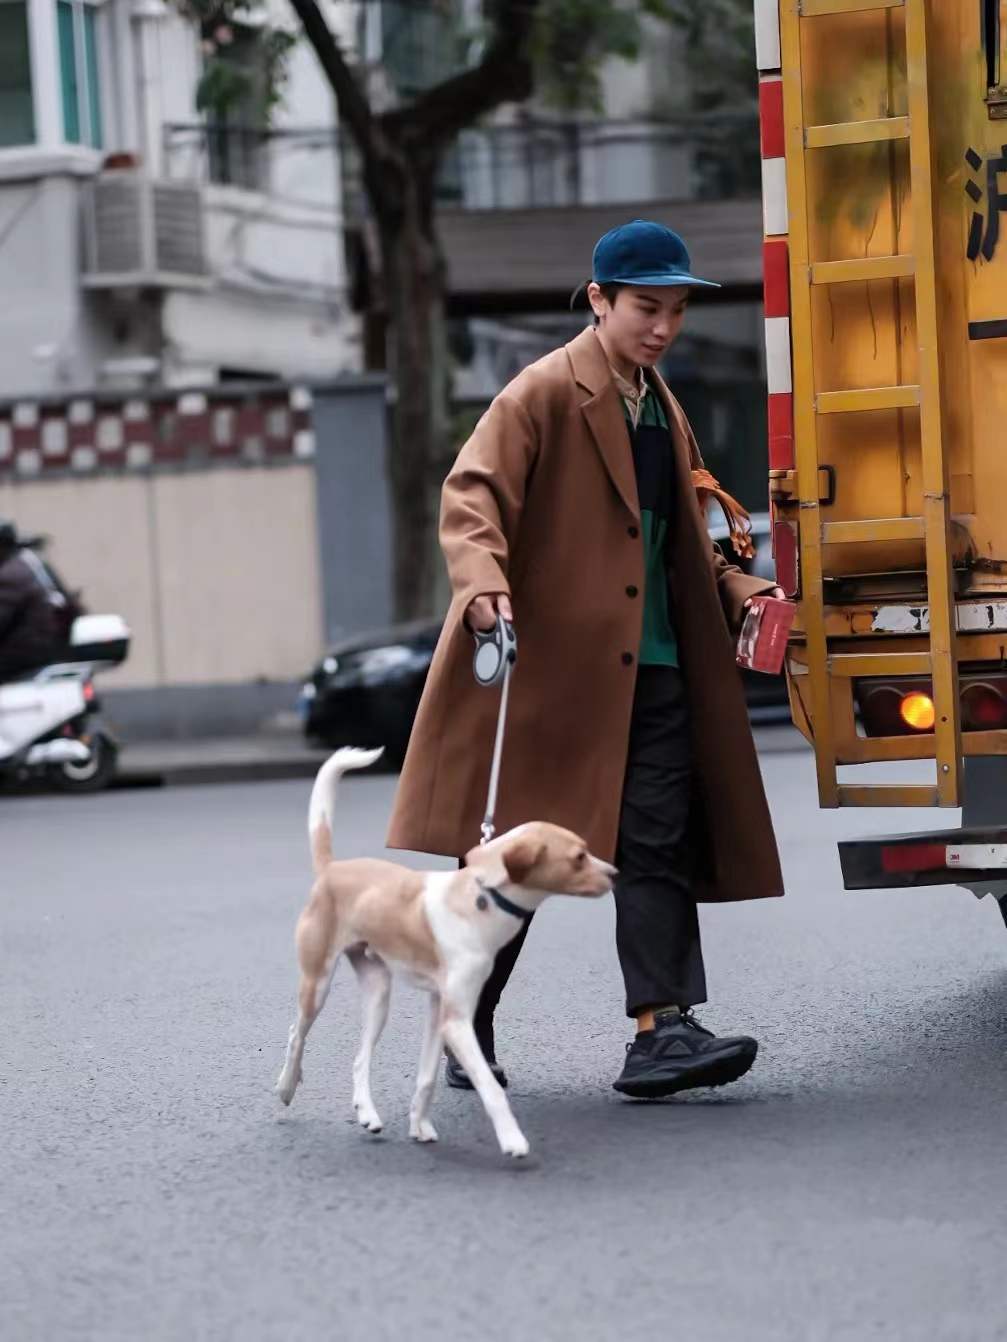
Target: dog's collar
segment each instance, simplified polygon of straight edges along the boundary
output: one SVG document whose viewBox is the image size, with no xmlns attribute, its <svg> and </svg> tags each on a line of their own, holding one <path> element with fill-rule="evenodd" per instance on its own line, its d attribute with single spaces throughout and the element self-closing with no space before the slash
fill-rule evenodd
<svg viewBox="0 0 1007 1342">
<path fill-rule="evenodd" d="M 533 912 L 521 907 L 509 899 L 500 891 L 492 886 L 480 884 L 479 889 L 481 895 L 488 895 L 498 907 L 502 911 L 522 921 L 530 921 L 533 916 Z"/>
</svg>

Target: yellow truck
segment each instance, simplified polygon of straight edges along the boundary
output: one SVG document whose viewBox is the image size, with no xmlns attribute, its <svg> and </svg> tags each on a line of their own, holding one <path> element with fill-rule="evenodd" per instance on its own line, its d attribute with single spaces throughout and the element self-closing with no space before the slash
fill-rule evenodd
<svg viewBox="0 0 1007 1342">
<path fill-rule="evenodd" d="M 1007 877 L 1007 753 L 1007 0 L 755 0 L 762 122 L 767 357 L 770 399 L 770 491 L 777 576 L 799 607 L 787 655 L 792 719 L 814 747 L 821 806 L 956 807 L 982 766 L 998 771 L 1000 827 L 928 832 L 840 847 L 847 886 L 868 887 Z M 879 763 L 932 760 L 927 782 L 878 781 Z M 964 819 L 981 818 L 982 789 L 970 786 Z"/>
</svg>

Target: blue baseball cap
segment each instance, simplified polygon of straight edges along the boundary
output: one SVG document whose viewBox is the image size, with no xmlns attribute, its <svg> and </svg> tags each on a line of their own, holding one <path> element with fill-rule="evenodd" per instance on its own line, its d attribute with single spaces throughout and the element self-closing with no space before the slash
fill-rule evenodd
<svg viewBox="0 0 1007 1342">
<path fill-rule="evenodd" d="M 722 287 L 717 283 L 696 277 L 690 273 L 691 262 L 687 248 L 679 235 L 660 223 L 637 219 L 608 231 L 597 243 L 593 255 L 593 279 L 598 284 L 615 283 L 642 286 L 683 286 Z"/>
</svg>

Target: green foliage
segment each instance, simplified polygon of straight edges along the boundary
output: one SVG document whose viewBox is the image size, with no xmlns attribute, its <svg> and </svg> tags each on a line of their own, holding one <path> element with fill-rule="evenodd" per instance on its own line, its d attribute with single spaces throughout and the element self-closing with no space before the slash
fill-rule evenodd
<svg viewBox="0 0 1007 1342">
<path fill-rule="evenodd" d="M 753 56 L 753 0 L 542 0 L 533 38 L 533 55 L 538 93 L 545 102 L 562 111 L 602 111 L 601 66 L 611 55 L 631 62 L 639 58 L 645 41 L 647 19 L 665 20 L 682 30 L 688 55 L 700 78 L 691 79 L 688 102 L 669 96 L 666 114 L 724 109 L 755 114 L 757 86 Z M 258 70 L 252 71 L 219 36 L 238 31 L 234 16 L 256 10 L 257 0 L 175 0 L 180 11 L 200 24 L 206 63 L 197 106 L 225 115 L 253 106 L 264 125 L 282 96 L 289 53 L 296 39 L 282 30 L 266 27 L 255 30 L 259 36 Z M 387 53 L 393 85 L 407 98 L 472 63 L 492 35 L 499 5 L 485 0 L 483 20 L 474 28 L 464 22 L 459 0 L 382 0 L 387 30 Z M 417 53 L 416 44 L 436 34 L 437 59 Z"/>
<path fill-rule="evenodd" d="M 685 98 L 671 93 L 654 109 L 658 114 L 687 123 L 690 139 L 695 147 L 695 166 L 703 188 L 711 195 L 759 194 L 760 184 L 758 85 L 754 48 L 754 7 L 751 0 L 661 0 L 662 15 L 681 31 L 691 77 L 685 87 Z"/>
<path fill-rule="evenodd" d="M 268 123 L 275 108 L 282 102 L 284 89 L 289 76 L 288 56 L 298 41 L 296 36 L 284 30 L 272 29 L 264 32 L 261 44 L 262 80 L 261 101 L 264 119 Z"/>
<path fill-rule="evenodd" d="M 226 60 L 207 54 L 203 72 L 196 91 L 196 107 L 198 111 L 212 114 L 222 119 L 226 119 L 251 97 L 253 90 L 253 79 L 251 73 L 236 66 Z"/>
<path fill-rule="evenodd" d="M 240 19 L 256 12 L 257 3 L 243 4 L 238 0 L 177 0 L 178 12 L 199 25 L 204 63 L 196 94 L 196 108 L 222 120 L 236 120 L 253 127 L 268 127 L 275 108 L 281 103 L 289 72 L 289 54 L 299 39 L 289 31 L 264 24 L 251 26 Z"/>
<path fill-rule="evenodd" d="M 540 88 L 546 100 L 560 109 L 570 111 L 582 108 L 601 111 L 600 65 L 606 55 L 615 55 L 632 61 L 638 55 L 642 36 L 640 6 L 623 8 L 608 0 L 547 0 L 542 9 L 535 33 L 534 56 Z"/>
<path fill-rule="evenodd" d="M 659 19 L 682 29 L 688 53 L 702 77 L 692 82 L 703 91 L 707 105 L 736 104 L 738 98 L 756 100 L 753 0 L 544 0 L 534 42 L 539 87 L 545 99 L 562 110 L 602 110 L 600 68 L 606 57 L 615 56 L 631 62 L 640 57 L 646 37 L 646 19 Z"/>
<path fill-rule="evenodd" d="M 604 112 L 601 71 L 605 60 L 613 56 L 631 62 L 641 57 L 653 19 L 670 24 L 681 32 L 689 78 L 670 84 L 648 114 L 679 124 L 695 148 L 695 163 L 705 190 L 716 196 L 759 191 L 758 88 L 755 69 L 752 0 L 541 0 L 531 43 L 538 99 L 564 113 Z M 219 120 L 265 128 L 282 99 L 290 52 L 297 39 L 281 28 L 243 26 L 235 17 L 254 12 L 260 0 L 174 0 L 182 13 L 200 25 L 205 63 L 197 94 L 197 108 Z M 399 99 L 405 103 L 478 61 L 504 12 L 503 0 L 484 0 L 482 18 L 474 25 L 465 21 L 462 0 L 363 0 L 381 4 L 386 74 Z"/>
<path fill-rule="evenodd" d="M 748 105 L 757 107 L 758 84 L 754 54 L 754 0 L 704 0 L 700 5 L 693 0 L 660 0 L 660 8 L 664 16 L 684 33 L 687 51 L 695 68 L 701 72 L 701 77 L 693 81 L 695 95 L 701 105 L 712 107 Z"/>
<path fill-rule="evenodd" d="M 647 20 L 660 19 L 681 32 L 689 78 L 677 86 L 669 83 L 668 93 L 650 109 L 652 114 L 680 124 L 696 148 L 696 167 L 705 187 L 714 195 L 732 195 L 740 191 L 758 192 L 760 185 L 758 137 L 758 85 L 754 52 L 754 14 L 751 0 L 565 0 L 544 0 L 537 26 L 534 53 L 540 97 L 562 111 L 603 111 L 601 73 L 602 62 L 612 55 L 631 62 L 641 57 L 647 34 Z"/>
</svg>

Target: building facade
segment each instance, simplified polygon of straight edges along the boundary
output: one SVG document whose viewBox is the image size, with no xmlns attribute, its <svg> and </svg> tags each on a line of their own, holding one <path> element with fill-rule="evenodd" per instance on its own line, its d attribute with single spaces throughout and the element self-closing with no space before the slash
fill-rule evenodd
<svg viewBox="0 0 1007 1342">
<path fill-rule="evenodd" d="M 267 0 L 265 29 L 252 19 L 209 34 L 162 0 L 0 0 L 0 513 L 53 537 L 52 558 L 95 608 L 120 610 L 136 630 L 133 655 L 114 682 L 157 707 L 170 689 L 179 723 L 189 701 L 214 721 L 246 691 L 254 708 L 272 686 L 279 703 L 327 640 L 391 618 L 390 517 L 386 489 L 386 382 L 347 389 L 363 365 L 362 319 L 350 297 L 370 291 L 356 267 L 379 265 L 365 205 L 343 153 L 332 94 L 306 41 L 292 47 L 282 99 L 267 121 L 238 97 L 227 109 L 203 99 L 212 46 L 236 76 L 259 69 L 264 36 L 293 20 L 288 0 Z M 433 491 L 483 407 L 519 369 L 580 330 L 587 313 L 569 311 L 568 295 L 589 273 L 592 243 L 605 229 L 634 216 L 656 217 L 685 233 L 698 271 L 725 283 L 717 301 L 699 301 L 662 369 L 693 420 L 711 470 L 754 508 L 763 501 L 766 473 L 760 200 L 746 185 L 747 151 L 739 139 L 712 173 L 687 113 L 688 61 L 679 32 L 655 21 L 636 65 L 613 59 L 602 72 L 605 112 L 560 116 L 544 105 L 505 108 L 462 135 L 443 165 L 437 222 L 447 264 L 456 416 Z M 481 1 L 326 0 L 324 12 L 380 108 L 450 75 L 459 62 L 478 59 Z M 459 15 L 472 32 L 467 53 L 456 43 Z M 314 383 L 331 391 L 310 407 L 304 388 Z M 448 598 L 443 582 L 429 599 L 433 611 Z M 265 606 L 283 618 L 261 621 Z"/>
<path fill-rule="evenodd" d="M 287 85 L 268 134 L 195 111 L 206 56 L 198 26 L 158 0 L 0 0 L 0 287 L 6 300 L 0 309 L 0 395 L 58 395 L 71 390 L 206 385 L 235 378 L 327 377 L 359 367 L 359 327 L 348 302 L 335 105 L 312 51 L 303 43 L 292 48 Z M 238 63 L 256 50 L 256 23 L 230 33 Z M 290 7 L 276 0 L 271 23 L 291 23 Z"/>
</svg>

